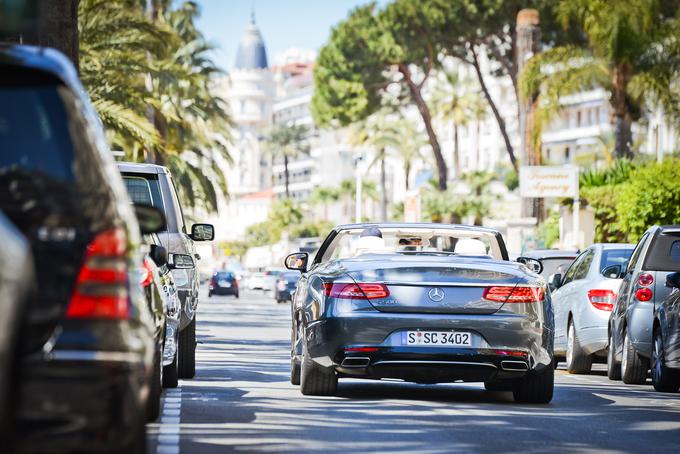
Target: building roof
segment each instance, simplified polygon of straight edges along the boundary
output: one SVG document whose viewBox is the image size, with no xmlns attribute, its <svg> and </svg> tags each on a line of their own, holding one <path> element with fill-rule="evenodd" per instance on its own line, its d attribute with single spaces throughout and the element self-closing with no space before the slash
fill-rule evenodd
<svg viewBox="0 0 680 454">
<path fill-rule="evenodd" d="M 240 40 L 236 59 L 235 68 L 245 70 L 260 69 L 264 69 L 268 67 L 266 48 L 263 39 L 259 30 L 255 23 L 254 13 L 250 22 L 246 28 Z"/>
</svg>

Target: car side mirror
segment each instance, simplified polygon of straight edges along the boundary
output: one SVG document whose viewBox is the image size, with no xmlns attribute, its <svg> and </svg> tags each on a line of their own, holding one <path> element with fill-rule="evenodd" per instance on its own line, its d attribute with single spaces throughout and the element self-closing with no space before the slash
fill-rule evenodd
<svg viewBox="0 0 680 454">
<path fill-rule="evenodd" d="M 562 274 L 558 273 L 555 273 L 549 277 L 549 286 L 551 290 L 556 290 L 560 288 L 562 283 Z"/>
<path fill-rule="evenodd" d="M 159 210 L 151 206 L 135 204 L 134 207 L 135 214 L 140 228 L 141 233 L 145 235 L 159 232 L 166 229 L 166 222 L 164 214 Z"/>
<path fill-rule="evenodd" d="M 168 255 L 167 251 L 163 246 L 157 245 L 151 245 L 149 255 L 150 257 L 158 267 L 161 267 L 168 264 Z"/>
<path fill-rule="evenodd" d="M 169 254 L 168 266 L 172 269 L 193 269 L 195 265 L 192 256 L 188 254 Z"/>
<path fill-rule="evenodd" d="M 214 238 L 214 226 L 211 224 L 206 224 L 202 223 L 200 224 L 193 224 L 191 229 L 191 233 L 190 237 L 195 241 L 212 241 Z"/>
<path fill-rule="evenodd" d="M 607 267 L 602 271 L 602 275 L 608 278 L 612 279 L 616 279 L 621 278 L 622 273 L 622 269 L 621 265 L 611 265 Z"/>
<path fill-rule="evenodd" d="M 306 271 L 309 254 L 305 252 L 300 252 L 296 253 L 293 253 L 287 256 L 284 262 L 286 268 L 292 270 L 304 272 Z"/>
<path fill-rule="evenodd" d="M 533 258 L 525 257 L 519 257 L 515 260 L 519 263 L 521 263 L 531 270 L 533 273 L 539 274 L 543 271 L 544 267 L 541 261 Z"/>
<path fill-rule="evenodd" d="M 668 275 L 667 274 L 665 286 L 671 288 L 676 288 L 680 289 L 680 273 L 676 272 Z"/>
</svg>

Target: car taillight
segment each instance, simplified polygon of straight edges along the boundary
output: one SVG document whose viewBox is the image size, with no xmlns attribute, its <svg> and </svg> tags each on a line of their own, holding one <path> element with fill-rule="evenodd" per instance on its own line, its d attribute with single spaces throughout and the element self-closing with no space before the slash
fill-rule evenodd
<svg viewBox="0 0 680 454">
<path fill-rule="evenodd" d="M 329 297 L 352 299 L 377 299 L 389 297 L 390 293 L 386 285 L 378 283 L 361 283 L 355 284 L 351 283 L 324 283 L 325 295 Z"/>
<path fill-rule="evenodd" d="M 151 284 L 153 277 L 153 267 L 148 257 L 143 260 L 143 265 L 141 269 L 140 282 L 141 286 L 144 288 Z"/>
<path fill-rule="evenodd" d="M 590 289 L 587 294 L 590 302 L 596 309 L 606 311 L 612 311 L 617 295 L 612 290 L 606 289 Z"/>
<path fill-rule="evenodd" d="M 120 228 L 115 228 L 98 233 L 87 247 L 83 264 L 78 274 L 75 286 L 66 313 L 67 318 L 74 318 L 125 319 L 129 316 L 127 264 L 125 255 L 127 244 L 127 238 L 124 230 Z"/>
<path fill-rule="evenodd" d="M 233 285 L 234 288 L 238 288 L 238 281 L 235 277 L 233 280 L 232 286 Z"/>
<path fill-rule="evenodd" d="M 638 301 L 645 302 L 649 301 L 653 298 L 653 294 L 652 290 L 646 287 L 641 287 L 643 288 L 639 288 L 636 292 L 636 297 Z"/>
<path fill-rule="evenodd" d="M 650 286 L 654 283 L 654 278 L 652 274 L 647 273 L 643 273 L 638 276 L 638 284 L 645 287 Z"/>
<path fill-rule="evenodd" d="M 483 299 L 490 301 L 504 303 L 532 303 L 542 301 L 544 298 L 544 292 L 542 288 L 538 287 L 523 287 L 501 286 L 492 286 L 485 289 L 483 293 Z"/>
</svg>

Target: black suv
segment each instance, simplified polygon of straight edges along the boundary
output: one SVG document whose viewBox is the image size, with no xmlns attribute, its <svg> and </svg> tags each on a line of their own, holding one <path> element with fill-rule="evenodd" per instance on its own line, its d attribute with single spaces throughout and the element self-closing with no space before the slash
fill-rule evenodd
<svg viewBox="0 0 680 454">
<path fill-rule="evenodd" d="M 16 389 L 17 421 L 14 432 L 20 451 L 73 451 L 92 452 L 104 446 L 116 452 L 141 452 L 145 450 L 146 404 L 154 355 L 154 321 L 139 281 L 143 257 L 140 226 L 148 233 L 164 228 L 163 216 L 157 209 L 147 208 L 137 212 L 138 221 L 110 151 L 99 119 L 90 103 L 71 63 L 60 53 L 51 49 L 0 45 L 0 208 L 26 238 L 32 251 L 36 275 L 34 283 L 35 295 L 29 298 L 25 325 L 20 338 L 21 358 Z"/>
<path fill-rule="evenodd" d="M 194 241 L 211 241 L 214 237 L 214 227 L 209 224 L 193 224 L 188 234 L 182 209 L 170 171 L 165 167 L 152 164 L 131 163 L 119 162 L 118 166 L 128 190 L 130 196 L 134 203 L 152 206 L 164 212 L 167 223 L 167 230 L 158 235 L 163 245 L 167 250 L 170 264 L 182 307 L 180 321 L 178 367 L 180 378 L 193 378 L 195 374 L 196 322 L 196 311 L 198 302 L 200 278 L 196 264 L 199 257 L 195 249 Z"/>
</svg>

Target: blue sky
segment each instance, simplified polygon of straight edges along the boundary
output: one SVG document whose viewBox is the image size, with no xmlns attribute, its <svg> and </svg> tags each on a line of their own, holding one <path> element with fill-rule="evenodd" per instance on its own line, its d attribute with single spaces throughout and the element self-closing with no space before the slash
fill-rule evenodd
<svg viewBox="0 0 680 454">
<path fill-rule="evenodd" d="M 329 36 L 332 27 L 347 16 L 350 10 L 359 5 L 366 4 L 370 0 L 196 0 L 201 6 L 202 12 L 198 25 L 208 40 L 218 48 L 215 54 L 215 60 L 222 69 L 230 70 L 234 63 L 239 39 L 250 18 L 251 10 L 255 10 L 256 20 L 265 41 L 270 65 L 274 55 L 292 47 L 317 50 L 322 46 Z M 385 0 L 378 2 L 384 4 Z"/>
</svg>

